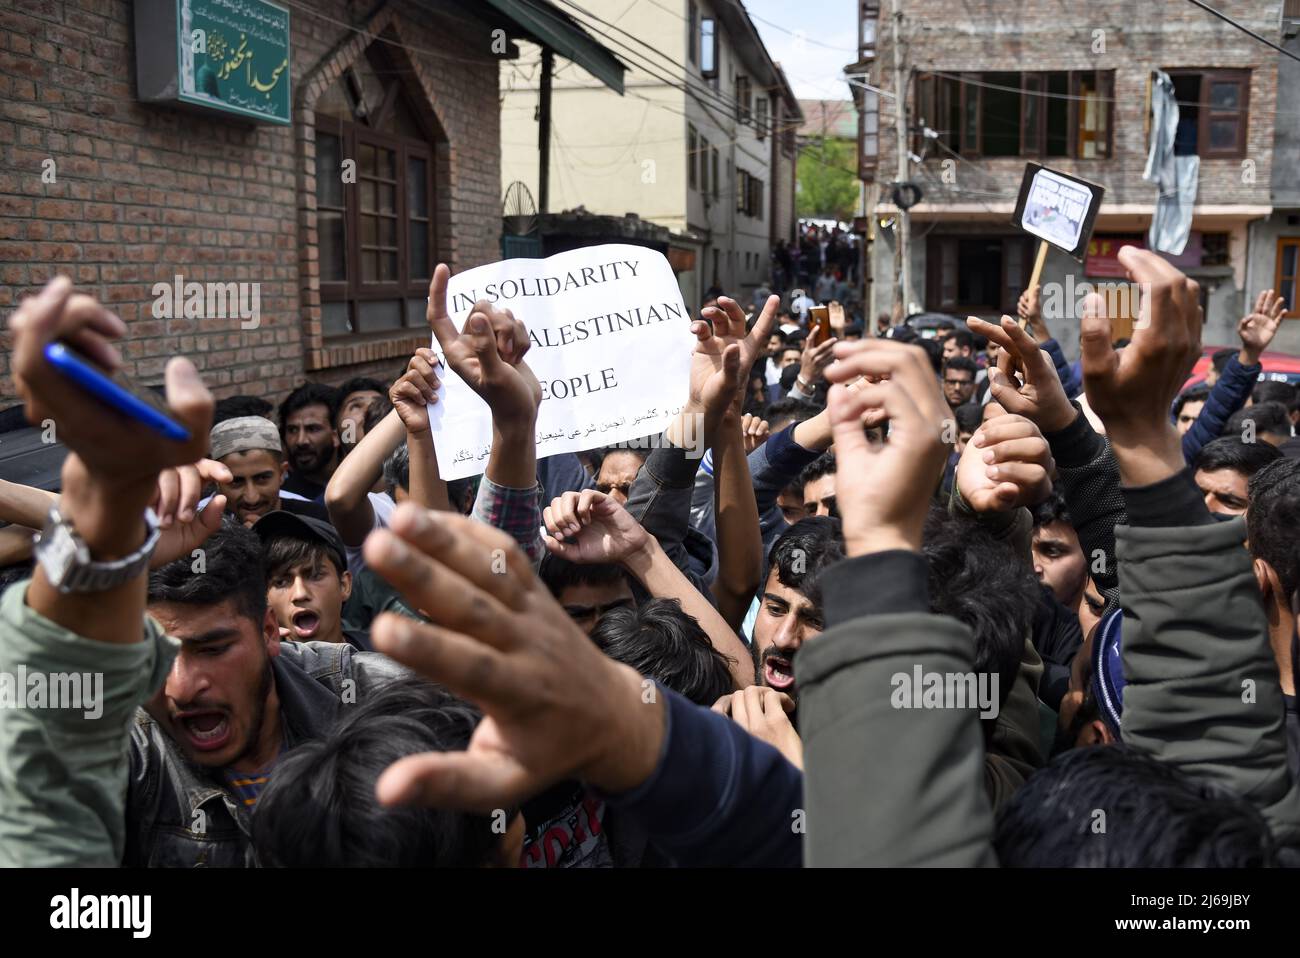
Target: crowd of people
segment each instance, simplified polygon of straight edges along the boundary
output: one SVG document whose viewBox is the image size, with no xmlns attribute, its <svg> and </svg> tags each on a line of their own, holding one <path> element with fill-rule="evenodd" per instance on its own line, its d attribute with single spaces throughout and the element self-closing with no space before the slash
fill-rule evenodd
<svg viewBox="0 0 1300 958">
<path fill-rule="evenodd" d="M 811 287 L 825 274 L 852 283 L 858 282 L 860 267 L 861 241 L 858 236 L 837 226 L 829 227 L 809 223 L 801 228 L 796 242 L 788 242 L 783 238 L 777 241 L 771 252 L 772 277 L 778 291 L 796 286 Z"/>
<path fill-rule="evenodd" d="M 1300 503 L 1300 399 L 1292 385 L 1260 381 L 1260 360 L 1286 306 L 1263 292 L 1205 386 L 1183 389 L 1202 344 L 1197 285 L 1156 254 L 1125 246 L 1119 259 L 1147 294 L 1145 322 L 1116 344 L 1100 296 L 1088 298 L 1074 365 L 1049 332 L 1032 288 L 1012 316 L 925 338 L 904 324 L 871 336 L 841 317 L 826 339 L 775 293 L 751 308 L 719 293 L 701 307 L 682 415 L 702 424 L 704 456 L 683 441 L 685 417 L 653 440 L 537 459 L 534 430 L 541 397 L 522 320 L 481 301 L 460 330 L 446 313 L 447 267 L 436 270 L 427 315 L 440 350 L 419 349 L 394 380 L 301 385 L 275 406 L 256 396 L 214 399 L 187 358 L 167 364 L 166 402 L 192 438 L 168 441 L 66 384 L 44 357 L 47 344 L 65 340 L 112 370 L 125 323 L 61 277 L 22 302 L 10 319 L 13 382 L 31 423 L 53 422 L 66 452 L 60 493 L 0 484 L 0 675 L 103 674 L 101 714 L 56 708 L 0 708 L 0 863 L 13 865 L 630 867 L 710 865 L 1262 866 L 1292 863 L 1300 831 L 1300 723 L 1295 702 Z M 491 408 L 494 442 L 482 476 L 444 482 L 428 420 L 447 365 Z"/>
<path fill-rule="evenodd" d="M 772 248 L 767 279 L 754 289 L 750 306 L 758 312 L 770 294 L 781 296 L 781 305 L 790 315 L 806 323 L 809 310 L 813 305 L 841 304 L 852 325 L 863 326 L 862 303 L 860 293 L 861 241 L 856 235 L 838 228 L 809 224 L 800 228 L 796 243 L 780 238 Z M 706 300 L 715 298 L 720 291 L 716 288 L 706 293 Z"/>
</svg>

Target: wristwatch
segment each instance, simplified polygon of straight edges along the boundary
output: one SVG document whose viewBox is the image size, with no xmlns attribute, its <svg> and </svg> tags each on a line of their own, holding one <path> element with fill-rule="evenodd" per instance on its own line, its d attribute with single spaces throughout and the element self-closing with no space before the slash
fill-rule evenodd
<svg viewBox="0 0 1300 958">
<path fill-rule="evenodd" d="M 34 553 L 50 583 L 62 594 L 103 592 L 124 584 L 144 573 L 160 537 L 159 519 L 151 509 L 146 509 L 144 516 L 147 528 L 146 541 L 130 555 L 111 561 L 96 561 L 91 558 L 89 547 L 56 507 L 51 507 L 43 530 L 36 538 Z"/>
</svg>

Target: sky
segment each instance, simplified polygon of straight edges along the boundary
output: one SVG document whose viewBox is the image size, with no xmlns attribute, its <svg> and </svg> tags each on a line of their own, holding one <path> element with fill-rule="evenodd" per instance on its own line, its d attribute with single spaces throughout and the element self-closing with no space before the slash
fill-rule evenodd
<svg viewBox="0 0 1300 958">
<path fill-rule="evenodd" d="M 805 0 L 793 4 L 789 0 L 742 0 L 773 60 L 781 65 L 798 99 L 850 99 L 850 92 L 843 74 L 843 67 L 857 60 L 857 0 Z"/>
</svg>

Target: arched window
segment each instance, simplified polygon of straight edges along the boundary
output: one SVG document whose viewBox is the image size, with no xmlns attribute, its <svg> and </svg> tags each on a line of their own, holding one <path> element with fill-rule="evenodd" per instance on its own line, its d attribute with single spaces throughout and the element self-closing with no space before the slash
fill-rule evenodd
<svg viewBox="0 0 1300 958">
<path fill-rule="evenodd" d="M 316 102 L 316 191 L 322 331 L 327 340 L 353 336 L 365 336 L 424 326 L 427 289 L 439 250 L 435 204 L 438 148 L 446 139 L 434 119 L 415 110 L 400 72 L 375 44 L 360 58 Z"/>
</svg>

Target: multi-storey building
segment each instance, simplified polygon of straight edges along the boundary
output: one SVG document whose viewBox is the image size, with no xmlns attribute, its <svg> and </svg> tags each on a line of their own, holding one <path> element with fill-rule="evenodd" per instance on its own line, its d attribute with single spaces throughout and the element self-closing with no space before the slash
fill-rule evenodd
<svg viewBox="0 0 1300 958">
<path fill-rule="evenodd" d="M 897 241 L 901 223 L 891 189 L 901 179 L 920 185 L 924 197 L 910 212 L 911 287 L 906 293 L 907 309 L 990 316 L 1012 311 L 1032 269 L 1037 241 L 1010 224 L 1025 164 L 1031 160 L 1098 184 L 1106 189 L 1088 255 L 1082 264 L 1052 248 L 1041 281 L 1063 291 L 1051 325 L 1069 353 L 1076 351 L 1078 322 L 1071 295 L 1082 284 L 1122 280 L 1116 254 L 1123 242 L 1144 244 L 1157 199 L 1157 186 L 1143 178 L 1151 139 L 1152 77 L 1157 69 L 1171 76 L 1180 111 L 1176 153 L 1200 155 L 1200 168 L 1189 237 L 1182 253 L 1168 258 L 1201 283 L 1208 343 L 1235 343 L 1234 328 L 1248 299 L 1286 279 L 1263 261 L 1289 255 L 1281 233 L 1297 234 L 1295 216 L 1269 219 L 1276 204 L 1298 205 L 1297 123 L 1275 144 L 1275 126 L 1279 126 L 1279 53 L 1192 4 L 1144 0 L 1095 0 L 1084 5 L 1055 0 L 971 0 L 955 11 L 947 0 L 905 0 L 895 45 L 892 0 L 862 0 L 862 53 L 855 65 L 862 122 L 860 171 L 873 184 L 872 313 L 891 310 L 898 287 Z M 1275 42 L 1281 38 L 1280 5 L 1224 0 L 1217 5 L 1226 15 Z M 895 63 L 901 57 L 907 125 L 906 176 L 898 176 Z M 1286 329 L 1277 348 L 1300 346 L 1300 330 Z"/>
<path fill-rule="evenodd" d="M 629 66 L 620 98 L 578 66 L 556 71 L 551 86 L 549 173 L 545 191 L 550 212 L 582 207 L 591 213 L 621 216 L 630 212 L 673 231 L 669 254 L 688 304 L 698 305 L 707 288 L 715 285 L 741 297 L 768 278 L 772 242 L 794 236 L 795 138 L 802 116 L 787 79 L 769 55 L 740 0 L 664 0 L 630 5 L 614 0 L 559 0 L 558 6 L 611 49 Z M 523 44 L 521 57 L 502 66 L 503 188 L 521 180 L 535 196 L 542 193 L 540 158 L 537 151 L 542 65 L 538 52 Z"/>
<path fill-rule="evenodd" d="M 1289 305 L 1288 319 L 1300 319 L 1300 108 L 1282 109 L 1276 111 L 1272 169 L 1270 181 L 1272 213 L 1251 225 L 1247 274 L 1248 290 L 1273 286 Z M 1282 13 L 1280 46 L 1300 57 L 1300 0 L 1286 0 Z M 1300 91 L 1300 60 L 1279 56 L 1277 87 L 1281 97 Z M 1300 324 L 1286 323 L 1279 337 L 1278 349 L 1300 352 Z"/>
<path fill-rule="evenodd" d="M 128 324 L 122 348 L 125 370 L 141 383 L 159 383 L 169 356 L 191 356 L 218 397 L 247 393 L 278 401 L 305 378 L 335 383 L 354 375 L 395 376 L 430 335 L 424 316 L 429 278 L 440 260 L 458 271 L 501 258 L 499 60 L 517 54 L 515 39 L 548 45 L 568 62 L 577 57 L 616 86 L 621 67 L 611 54 L 544 2 L 319 0 L 287 6 L 267 0 L 137 0 L 133 4 L 75 0 L 1 5 L 0 24 L 0 312 L 13 308 L 22 294 L 61 272 L 116 311 Z M 226 294 L 237 289 L 261 305 L 255 318 L 232 315 Z M 206 285 L 209 296 L 173 309 L 172 288 Z M 6 352 L 0 351 L 0 407 L 15 405 Z"/>
</svg>

